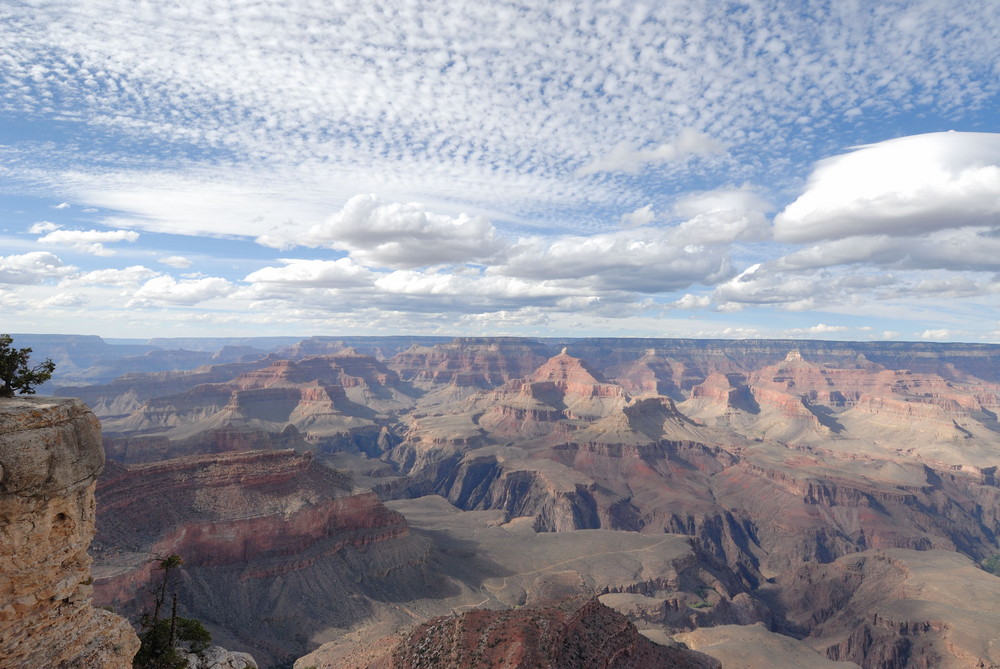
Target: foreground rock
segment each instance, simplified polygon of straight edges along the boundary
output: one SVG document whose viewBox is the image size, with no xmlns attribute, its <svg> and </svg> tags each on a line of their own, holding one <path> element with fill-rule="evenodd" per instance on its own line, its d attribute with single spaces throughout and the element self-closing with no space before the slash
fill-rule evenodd
<svg viewBox="0 0 1000 669">
<path fill-rule="evenodd" d="M 0 617 L 0 665 L 6 668 L 119 669 L 130 666 L 140 642 L 125 619 L 91 605 L 91 561 L 87 550 L 95 531 L 94 483 L 104 464 L 99 422 L 81 401 L 65 399 L 0 399 Z"/>
<path fill-rule="evenodd" d="M 517 610 L 474 610 L 459 615 L 437 618 L 420 625 L 410 633 L 386 641 L 377 649 L 367 649 L 334 665 L 323 662 L 321 656 L 302 658 L 294 667 L 300 669 L 317 660 L 317 667 L 408 669 L 435 667 L 454 669 L 470 667 L 507 667 L 511 669 L 627 669 L 637 667 L 674 667 L 680 669 L 718 669 L 723 665 L 709 656 L 679 648 L 657 645 L 638 633 L 635 627 L 623 616 L 603 605 L 595 598 L 573 597 L 553 606 L 537 607 L 527 606 Z"/>
<path fill-rule="evenodd" d="M 218 646 L 211 646 L 200 654 L 187 654 L 183 657 L 188 661 L 187 669 L 258 669 L 258 665 L 252 656 L 246 653 L 230 651 Z"/>
</svg>

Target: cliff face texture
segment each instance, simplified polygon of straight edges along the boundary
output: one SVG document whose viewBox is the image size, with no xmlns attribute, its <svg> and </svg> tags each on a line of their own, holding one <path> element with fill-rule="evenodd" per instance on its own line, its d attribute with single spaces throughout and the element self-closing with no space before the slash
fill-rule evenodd
<svg viewBox="0 0 1000 669">
<path fill-rule="evenodd" d="M 104 415 L 105 432 L 117 436 L 105 440 L 110 458 L 128 462 L 146 462 L 178 456 L 216 452 L 241 447 L 226 437 L 236 431 L 245 436 L 240 441 L 257 442 L 257 447 L 290 447 L 320 450 L 343 450 L 349 445 L 362 450 L 375 448 L 387 415 L 413 406 L 412 390 L 392 371 L 373 358 L 348 349 L 333 355 L 314 356 L 295 361 L 266 358 L 257 367 L 240 371 L 223 382 L 204 382 L 211 378 L 220 379 L 243 368 L 239 365 L 226 365 L 196 373 L 176 373 L 172 377 L 152 380 L 167 392 L 153 397 L 148 388 L 137 389 L 129 397 L 146 399 L 126 416 Z M 105 411 L 127 409 L 126 402 L 118 402 L 113 395 L 114 383 L 100 388 L 81 389 L 89 397 L 99 399 Z"/>
<path fill-rule="evenodd" d="M 308 648 L 310 635 L 330 627 L 347 627 L 370 614 L 383 592 L 417 594 L 436 590 L 423 573 L 428 548 L 424 540 L 411 536 L 404 517 L 385 507 L 371 491 L 353 489 L 349 476 L 322 466 L 310 453 L 285 450 L 238 452 L 180 458 L 127 467 L 111 461 L 99 484 L 95 574 L 96 600 L 134 616 L 150 605 L 144 596 L 161 575 L 153 570 L 156 556 L 178 554 L 185 560 L 174 582 L 182 615 L 201 620 L 224 647 L 250 649 L 264 666 L 296 657 Z"/>
<path fill-rule="evenodd" d="M 0 665 L 6 668 L 115 669 L 129 667 L 140 642 L 129 624 L 119 616 L 92 607 L 89 547 L 95 528 L 95 481 L 104 463 L 99 421 L 78 399 L 0 399 Z"/>
<path fill-rule="evenodd" d="M 967 558 L 952 551 L 870 550 L 825 564 L 807 564 L 778 578 L 786 630 L 800 636 L 806 633 L 805 641 L 833 660 L 854 662 L 864 669 L 907 669 L 929 667 L 979 668 L 1000 666 L 1000 579 L 980 569 Z"/>
</svg>

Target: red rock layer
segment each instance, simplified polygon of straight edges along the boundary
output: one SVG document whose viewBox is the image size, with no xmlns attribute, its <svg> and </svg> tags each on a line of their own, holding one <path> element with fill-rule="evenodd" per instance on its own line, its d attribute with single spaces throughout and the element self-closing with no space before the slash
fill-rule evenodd
<svg viewBox="0 0 1000 669">
<path fill-rule="evenodd" d="M 447 345 L 429 346 L 416 346 L 395 356 L 386 365 L 394 370 L 405 380 L 423 384 L 457 385 L 483 389 L 495 387 L 515 378 L 521 378 L 536 368 L 548 358 L 547 348 L 535 341 L 510 338 L 483 340 L 463 338 Z"/>
<path fill-rule="evenodd" d="M 763 368 L 748 375 L 748 383 L 759 403 L 781 407 L 790 416 L 802 416 L 801 400 L 841 409 L 854 407 L 863 412 L 902 418 L 917 418 L 931 420 L 950 420 L 950 416 L 964 416 L 983 409 L 991 410 L 1000 403 L 1000 386 L 981 382 L 974 385 L 949 380 L 934 374 L 918 374 L 905 370 L 887 370 L 866 361 L 844 368 L 830 367 L 806 361 L 796 352 L 791 352 L 783 363 Z"/>
<path fill-rule="evenodd" d="M 371 491 L 353 492 L 347 478 L 313 461 L 311 454 L 287 450 L 243 452 L 206 456 L 193 456 L 132 467 L 113 466 L 98 487 L 98 535 L 95 547 L 105 575 L 97 581 L 97 595 L 102 602 L 122 603 L 151 577 L 153 562 L 147 559 L 116 567 L 117 553 L 123 549 L 150 556 L 181 555 L 189 568 L 234 565 L 248 566 L 247 578 L 307 568 L 317 559 L 349 547 L 359 547 L 406 536 L 409 530 L 402 516 L 386 508 Z"/>
<path fill-rule="evenodd" d="M 279 386 L 294 386 L 313 383 L 324 385 L 339 385 L 345 387 L 373 387 L 394 386 L 399 380 L 397 374 L 369 356 L 361 355 L 349 349 L 333 355 L 308 357 L 297 361 L 287 360 L 279 360 L 266 367 L 238 375 L 231 383 L 238 388 L 243 390 Z"/>
</svg>

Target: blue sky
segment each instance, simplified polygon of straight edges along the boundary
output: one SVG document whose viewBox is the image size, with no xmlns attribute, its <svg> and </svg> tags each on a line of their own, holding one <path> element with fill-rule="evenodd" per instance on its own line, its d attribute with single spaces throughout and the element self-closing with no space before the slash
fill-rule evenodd
<svg viewBox="0 0 1000 669">
<path fill-rule="evenodd" d="M 1000 341 L 1000 43 L 1000 15 L 994 2 L 851 2 L 477 3 L 279 1 L 89 2 L 4 2 L 0 16 L 0 331 L 100 334 L 108 337 L 429 333 Z"/>
</svg>

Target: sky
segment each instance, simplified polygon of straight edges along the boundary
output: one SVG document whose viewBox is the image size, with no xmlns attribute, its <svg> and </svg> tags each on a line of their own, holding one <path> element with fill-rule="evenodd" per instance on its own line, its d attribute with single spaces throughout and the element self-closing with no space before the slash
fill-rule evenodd
<svg viewBox="0 0 1000 669">
<path fill-rule="evenodd" d="M 0 4 L 0 332 L 97 334 L 105 337 L 381 335 L 393 334 L 835 339 L 1000 342 L 1000 15 L 995 0 L 862 1 L 474 2 L 283 0 L 8 0 Z"/>
</svg>

